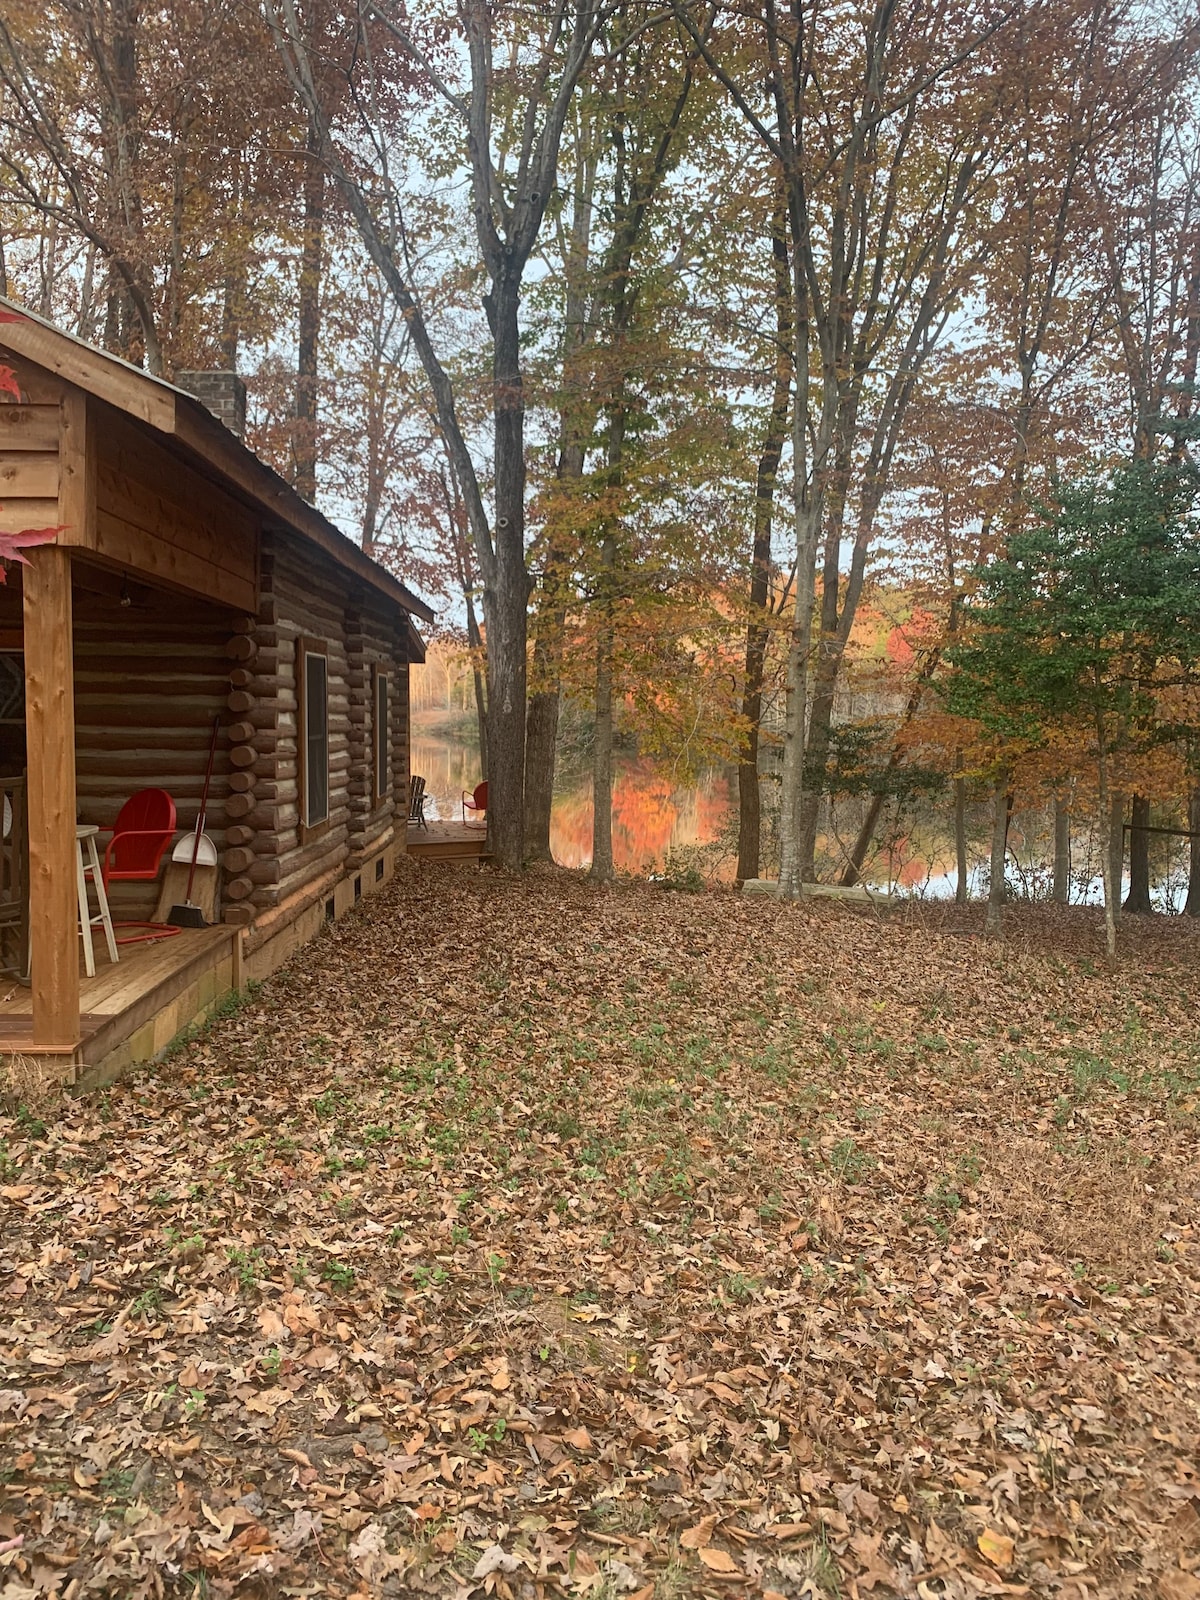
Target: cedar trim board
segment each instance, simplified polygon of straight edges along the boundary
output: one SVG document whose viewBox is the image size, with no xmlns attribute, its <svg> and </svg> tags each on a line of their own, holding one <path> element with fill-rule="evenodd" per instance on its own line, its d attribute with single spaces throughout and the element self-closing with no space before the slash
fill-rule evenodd
<svg viewBox="0 0 1200 1600">
<path fill-rule="evenodd" d="M 174 432 L 176 397 L 181 391 L 117 357 L 96 348 L 58 328 L 14 302 L 0 297 L 0 309 L 20 314 L 20 321 L 0 321 L 0 343 L 20 358 L 27 359 L 165 433 Z"/>
<path fill-rule="evenodd" d="M 385 594 L 404 610 L 432 624 L 436 617 L 431 608 L 343 533 L 232 434 L 194 396 L 58 328 L 17 303 L 0 297 L 0 312 L 14 312 L 19 320 L 0 320 L 0 344 L 175 440 L 182 456 L 227 489 L 236 489 L 255 509 L 324 549 L 337 563 Z"/>
<path fill-rule="evenodd" d="M 79 1037 L 73 1045 L 51 1046 L 33 1044 L 33 1021 L 31 1013 L 21 1014 L 6 1014 L 0 1021 L 0 1055 L 8 1054 L 71 1055 L 98 1030 L 112 1021 L 112 1017 L 101 1014 L 81 1013 L 79 1020 Z"/>
</svg>

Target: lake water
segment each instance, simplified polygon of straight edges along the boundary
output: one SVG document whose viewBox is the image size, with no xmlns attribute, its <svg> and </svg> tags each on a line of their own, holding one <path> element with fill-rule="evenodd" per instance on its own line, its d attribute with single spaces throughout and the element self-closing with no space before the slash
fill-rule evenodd
<svg viewBox="0 0 1200 1600">
<path fill-rule="evenodd" d="M 663 866 L 669 854 L 684 847 L 715 845 L 729 829 L 736 800 L 736 786 L 723 771 L 710 771 L 687 783 L 674 782 L 662 768 L 644 759 L 618 754 L 615 758 L 613 810 L 613 849 L 616 871 L 641 874 Z M 478 742 L 469 720 L 457 728 L 444 720 L 426 721 L 417 717 L 412 731 L 412 770 L 425 776 L 430 800 L 426 815 L 441 820 L 462 818 L 461 799 L 463 791 L 471 792 L 480 779 Z M 558 774 L 551 821 L 551 847 L 557 863 L 575 868 L 590 866 L 593 818 L 591 774 L 565 769 Z M 730 860 L 714 874 L 733 879 L 735 846 L 730 845 Z"/>
<path fill-rule="evenodd" d="M 727 769 L 712 769 L 685 783 L 658 762 L 618 752 L 614 758 L 613 849 L 616 871 L 639 874 L 661 871 L 672 857 L 718 881 L 733 881 L 736 869 L 736 775 Z M 863 877 L 871 886 L 929 899 L 952 898 L 957 887 L 949 798 L 945 808 L 928 804 L 882 822 L 882 845 Z M 472 717 L 455 723 L 443 714 L 413 718 L 412 770 L 426 777 L 430 819 L 462 819 L 461 795 L 480 781 L 478 739 Z M 591 862 L 593 808 L 590 772 L 560 763 L 552 812 L 551 845 L 555 860 L 564 867 L 586 868 Z M 1048 811 L 1014 815 L 1010 835 L 1009 881 L 1018 897 L 1044 899 L 1049 893 L 1052 819 Z M 1186 841 L 1152 840 L 1152 887 L 1162 909 L 1180 909 L 1186 894 Z M 858 828 L 862 802 L 842 802 L 818 845 L 827 865 L 818 876 L 836 882 Z M 972 900 L 986 894 L 990 809 L 984 804 L 971 808 L 969 826 L 969 881 Z M 1073 901 L 1099 903 L 1103 897 L 1093 837 L 1080 831 L 1073 842 Z M 776 870 L 765 842 L 763 875 Z"/>
</svg>

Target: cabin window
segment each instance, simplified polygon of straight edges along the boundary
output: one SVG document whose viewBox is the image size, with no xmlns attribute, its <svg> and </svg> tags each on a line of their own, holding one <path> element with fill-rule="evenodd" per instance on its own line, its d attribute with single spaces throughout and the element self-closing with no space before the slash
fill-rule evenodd
<svg viewBox="0 0 1200 1600">
<path fill-rule="evenodd" d="M 301 815 L 303 830 L 318 830 L 327 825 L 329 817 L 329 728 L 328 705 L 328 656 L 324 643 L 301 638 L 297 643 L 298 675 L 298 700 L 300 712 L 300 740 Z"/>
<path fill-rule="evenodd" d="M 390 737 L 389 714 L 389 681 L 387 673 L 377 665 L 373 670 L 373 728 L 372 777 L 373 799 L 376 805 L 380 805 L 390 792 Z"/>
</svg>

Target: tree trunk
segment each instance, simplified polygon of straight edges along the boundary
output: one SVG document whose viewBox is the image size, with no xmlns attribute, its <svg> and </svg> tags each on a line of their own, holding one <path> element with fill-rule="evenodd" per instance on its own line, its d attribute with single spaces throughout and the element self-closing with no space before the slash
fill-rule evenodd
<svg viewBox="0 0 1200 1600">
<path fill-rule="evenodd" d="M 614 875 L 612 840 L 613 748 L 613 714 L 612 675 L 614 639 L 612 621 L 611 575 L 615 560 L 615 544 L 611 537 L 605 537 L 602 553 L 602 618 L 597 644 L 595 707 L 595 726 L 593 748 L 593 831 L 591 877 L 599 882 L 610 882 Z"/>
<path fill-rule="evenodd" d="M 1115 959 L 1117 946 L 1117 919 L 1120 895 L 1121 865 L 1123 861 L 1123 797 L 1110 793 L 1108 781 L 1108 765 L 1101 732 L 1098 767 L 1099 775 L 1098 816 L 1100 843 L 1101 869 L 1104 897 L 1106 952 L 1110 960 Z"/>
<path fill-rule="evenodd" d="M 993 823 L 990 859 L 990 876 L 985 928 L 986 934 L 991 937 L 1002 936 L 1005 899 L 1005 868 L 1008 832 L 1012 806 L 1012 796 L 1009 790 L 1009 777 L 1007 771 L 1002 771 L 995 786 L 993 801 Z"/>
<path fill-rule="evenodd" d="M 488 778 L 487 717 L 485 679 L 481 664 L 484 658 L 482 635 L 479 628 L 472 596 L 467 592 L 466 603 L 468 643 L 472 653 L 472 670 L 475 702 L 480 744 L 480 776 L 484 781 Z"/>
<path fill-rule="evenodd" d="M 1125 855 L 1125 836 L 1124 832 L 1125 796 L 1119 791 L 1111 791 L 1109 803 L 1110 809 L 1110 821 L 1108 834 L 1114 902 L 1114 921 L 1118 921 L 1121 913 Z"/>
<path fill-rule="evenodd" d="M 1056 796 L 1054 802 L 1054 855 L 1052 896 L 1055 903 L 1065 905 L 1069 903 L 1071 878 L 1071 822 L 1069 809 L 1060 797 Z"/>
<path fill-rule="evenodd" d="M 550 678 L 554 686 L 533 691 L 528 698 L 525 800 L 526 820 L 526 859 L 536 861 L 553 861 L 550 837 L 556 757 L 556 746 L 561 696 L 553 661 L 547 659 L 550 653 L 539 634 L 534 647 L 534 672 L 536 680 Z"/>
<path fill-rule="evenodd" d="M 1189 887 L 1184 909 L 1186 915 L 1200 916 L 1200 783 L 1191 790 L 1188 809 L 1189 849 Z"/>
<path fill-rule="evenodd" d="M 1150 822 L 1150 800 L 1136 794 L 1132 800 L 1129 854 L 1130 870 L 1130 886 L 1124 905 L 1125 911 L 1135 914 L 1149 914 L 1152 910 L 1150 886 L 1150 835 L 1148 829 Z"/>
<path fill-rule="evenodd" d="M 543 598 L 534 623 L 532 687 L 528 702 L 525 792 L 526 859 L 541 861 L 553 861 L 550 839 L 556 757 L 556 743 L 561 701 L 560 679 L 567 606 L 564 592 L 568 574 L 568 556 L 553 547 L 547 553 L 542 580 Z M 571 441 L 559 450 L 558 480 L 582 478 L 586 452 L 579 441 Z"/>
<path fill-rule="evenodd" d="M 969 887 L 966 824 L 966 780 L 959 775 L 954 781 L 954 822 L 956 873 L 955 904 L 966 905 L 969 901 Z M 956 765 L 961 765 L 961 752 L 956 759 Z"/>
<path fill-rule="evenodd" d="M 561 672 L 572 549 L 562 549 L 551 539 L 542 572 L 540 602 L 535 613 L 532 681 L 528 704 L 525 797 L 526 855 L 528 860 L 553 861 L 550 841 L 557 738 L 561 701 Z M 595 326 L 588 272 L 590 262 L 594 189 L 598 160 L 596 150 L 589 150 L 576 164 L 571 232 L 563 270 L 566 284 L 562 366 L 564 396 L 559 418 L 558 482 L 578 483 L 586 465 L 586 439 L 594 422 L 595 404 L 588 394 L 588 375 L 577 370 L 581 359 L 595 338 Z M 581 406 L 580 393 L 587 395 Z"/>
<path fill-rule="evenodd" d="M 303 230 L 298 295 L 298 348 L 293 449 L 293 479 L 295 488 L 307 501 L 315 500 L 316 491 L 319 340 L 321 320 L 321 290 L 323 271 L 323 239 L 325 204 L 325 171 L 321 158 L 321 139 L 316 117 L 310 116 L 305 150 L 303 188 Z"/>
<path fill-rule="evenodd" d="M 849 863 L 843 873 L 840 884 L 844 887 L 852 887 L 859 883 L 885 798 L 884 793 L 880 792 L 873 795 L 851 851 Z"/>
<path fill-rule="evenodd" d="M 527 608 L 531 585 L 525 562 L 524 540 L 525 496 L 524 403 L 519 331 L 519 283 L 501 280 L 484 300 L 493 337 L 494 485 L 495 520 L 494 561 L 485 576 L 484 605 L 487 634 L 487 742 L 489 773 L 489 847 L 499 865 L 519 872 L 524 856 L 524 786 L 527 676 Z"/>
<path fill-rule="evenodd" d="M 884 772 L 884 782 L 873 796 L 849 857 L 849 861 L 841 879 L 842 887 L 851 887 L 859 882 L 886 794 L 886 781 L 895 771 L 900 761 L 899 742 L 894 742 Z M 919 709 L 925 687 L 935 673 L 941 652 L 934 649 L 926 658 L 910 691 L 899 731 L 906 729 L 914 719 Z"/>
<path fill-rule="evenodd" d="M 765 666 L 770 630 L 765 618 L 770 594 L 774 500 L 777 476 L 786 437 L 792 365 L 789 271 L 785 216 L 779 207 L 772 222 L 772 252 L 775 275 L 776 347 L 775 379 L 770 413 L 757 468 L 749 598 L 750 616 L 746 634 L 742 708 L 745 729 L 739 753 L 738 780 L 739 818 L 737 878 L 742 882 L 759 877 L 761 859 L 761 798 L 758 768 Z"/>
</svg>

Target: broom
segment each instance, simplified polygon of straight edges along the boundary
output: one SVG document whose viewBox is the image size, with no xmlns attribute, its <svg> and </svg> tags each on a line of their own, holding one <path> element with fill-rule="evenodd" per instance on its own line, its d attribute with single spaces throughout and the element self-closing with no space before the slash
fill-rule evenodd
<svg viewBox="0 0 1200 1600">
<path fill-rule="evenodd" d="M 203 928 L 207 925 L 202 909 L 191 901 L 196 869 L 205 822 L 220 721 L 219 717 L 214 717 L 200 807 L 197 819 L 187 885 L 185 902 L 171 907 L 166 920 L 169 925 L 184 928 Z"/>
</svg>

